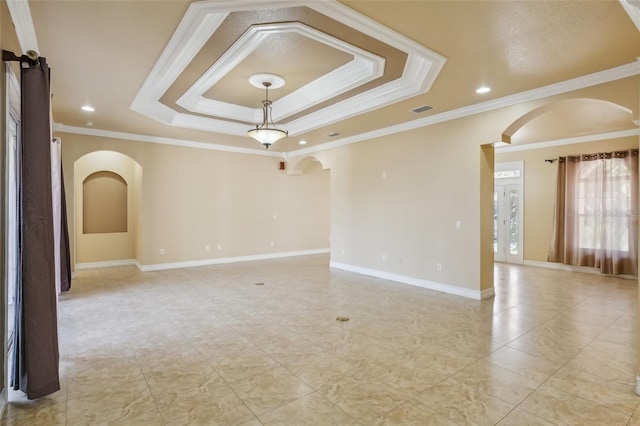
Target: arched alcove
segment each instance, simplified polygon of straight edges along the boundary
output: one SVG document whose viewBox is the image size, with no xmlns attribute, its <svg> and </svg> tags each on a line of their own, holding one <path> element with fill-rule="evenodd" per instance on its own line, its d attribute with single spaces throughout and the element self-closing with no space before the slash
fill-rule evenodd
<svg viewBox="0 0 640 426">
<path fill-rule="evenodd" d="M 114 233 L 127 232 L 128 226 L 127 220 L 128 210 L 128 185 L 124 178 L 118 174 L 110 171 L 97 171 L 86 177 L 82 184 L 83 202 L 83 234 Z"/>
<path fill-rule="evenodd" d="M 288 170 L 288 174 L 293 175 L 298 175 L 303 174 L 306 168 L 316 163 L 319 164 L 322 169 L 328 169 L 329 167 L 325 166 L 321 159 L 315 156 L 308 156 L 290 161 Z"/>
<path fill-rule="evenodd" d="M 140 233 L 140 224 L 134 219 L 139 216 L 142 190 L 142 168 L 138 163 L 126 155 L 112 151 L 95 151 L 80 157 L 74 164 L 74 190 L 75 204 L 73 220 L 75 233 L 75 264 L 93 264 L 107 262 L 131 261 L 137 257 L 138 241 Z"/>
</svg>

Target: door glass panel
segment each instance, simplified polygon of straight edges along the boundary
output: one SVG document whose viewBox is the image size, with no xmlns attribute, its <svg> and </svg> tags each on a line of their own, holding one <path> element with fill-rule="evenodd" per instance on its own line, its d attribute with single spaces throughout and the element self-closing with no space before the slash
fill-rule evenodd
<svg viewBox="0 0 640 426">
<path fill-rule="evenodd" d="M 493 211 L 494 209 L 493 216 L 494 227 L 493 240 L 493 250 L 494 254 L 498 254 L 498 237 L 499 233 L 498 220 L 498 191 L 494 191 L 493 198 Z"/>
<path fill-rule="evenodd" d="M 498 171 L 494 172 L 494 178 L 496 179 L 515 178 L 519 178 L 522 172 L 518 169 L 515 170 L 508 170 Z"/>
<path fill-rule="evenodd" d="M 518 220 L 519 212 L 519 190 L 510 190 L 509 193 L 509 253 L 512 255 L 517 255 L 519 248 L 519 232 L 518 234 L 519 224 Z"/>
</svg>

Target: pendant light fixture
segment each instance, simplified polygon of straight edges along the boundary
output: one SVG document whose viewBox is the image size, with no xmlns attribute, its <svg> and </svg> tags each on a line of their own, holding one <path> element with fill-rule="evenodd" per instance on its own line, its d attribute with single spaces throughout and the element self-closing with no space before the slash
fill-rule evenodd
<svg viewBox="0 0 640 426">
<path fill-rule="evenodd" d="M 284 78 L 277 75 L 261 73 L 259 74 L 254 74 L 249 77 L 249 81 L 254 87 L 265 88 L 265 98 L 262 102 L 263 119 L 261 124 L 247 131 L 247 135 L 255 139 L 262 144 L 268 149 L 271 145 L 279 140 L 288 136 L 288 132 L 277 128 L 274 123 L 271 115 L 272 109 L 272 102 L 268 97 L 269 88 L 275 89 L 283 86 L 285 82 Z"/>
</svg>

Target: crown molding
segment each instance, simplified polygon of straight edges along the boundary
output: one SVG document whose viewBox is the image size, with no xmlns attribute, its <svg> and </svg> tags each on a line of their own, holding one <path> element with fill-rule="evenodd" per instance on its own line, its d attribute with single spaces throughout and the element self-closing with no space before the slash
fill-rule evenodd
<svg viewBox="0 0 640 426">
<path fill-rule="evenodd" d="M 180 97 L 176 103 L 191 112 L 211 115 L 227 119 L 254 122 L 262 120 L 262 108 L 251 108 L 207 98 L 203 95 L 228 73 L 257 49 L 273 34 L 295 33 L 346 53 L 353 57 L 352 61 L 313 81 L 296 91 L 274 102 L 273 120 L 279 121 L 333 97 L 337 96 L 383 75 L 385 62 L 383 58 L 298 22 L 267 24 L 252 26 Z"/>
<path fill-rule="evenodd" d="M 12 19 L 20 46 L 24 55 L 29 49 L 39 53 L 40 53 L 35 30 L 29 6 L 28 0 L 7 0 L 6 3 Z"/>
<path fill-rule="evenodd" d="M 574 137 L 548 141 L 517 145 L 504 146 L 495 148 L 496 154 L 503 153 L 515 152 L 546 148 L 567 145 L 583 143 L 605 140 L 612 140 L 627 137 L 640 136 L 640 129 L 631 129 L 626 130 Z"/>
<path fill-rule="evenodd" d="M 287 128 L 292 135 L 299 134 L 325 126 L 335 122 L 356 116 L 379 108 L 386 105 L 391 104 L 413 97 L 420 91 L 431 64 L 422 58 L 414 56 L 410 56 L 407 61 L 402 78 L 394 80 L 365 92 L 334 104 L 328 107 L 287 123 Z"/>
<path fill-rule="evenodd" d="M 345 111 L 354 116 L 421 94 L 429 90 L 446 61 L 444 57 L 334 0 L 316 2 L 259 0 L 236 0 L 232 1 L 200 1 L 191 4 L 163 52 L 134 99 L 130 108 L 146 116 L 169 125 L 228 134 L 241 135 L 246 134 L 246 125 L 235 122 L 193 115 L 159 107 L 160 99 L 217 29 L 225 17 L 232 11 L 304 6 L 314 10 L 407 53 L 407 60 L 404 71 L 399 81 L 359 94 L 357 100 L 331 105 L 286 124 L 291 135 L 303 133 L 345 118 Z M 255 122 L 260 120 L 253 109 L 246 110 L 241 107 L 229 108 L 225 105 L 213 104 L 201 96 L 210 87 L 206 80 L 211 79 L 213 75 L 206 75 L 188 98 L 181 98 L 182 105 L 201 113 L 210 113 L 207 107 L 219 112 L 225 110 L 234 115 L 242 116 L 241 120 Z M 276 113 L 292 115 L 290 111 L 302 111 L 307 108 L 308 101 L 299 101 L 305 97 L 302 93 L 288 95 L 298 100 L 292 108 L 287 105 L 291 100 L 283 102 L 285 113 Z M 364 84 L 353 76 L 354 69 L 347 67 L 344 76 L 346 90 Z M 230 54 L 224 55 L 225 61 L 219 65 L 221 71 L 227 71 L 242 59 Z M 242 53 L 248 46 L 232 47 L 236 55 Z M 375 65 L 355 63 L 355 68 L 373 66 L 376 75 Z M 355 57 L 363 60 L 372 56 L 361 53 Z M 281 119 L 285 115 L 276 115 L 274 119 Z M 326 35 L 324 42 L 334 38 Z M 255 37 L 253 43 L 258 43 L 260 37 Z M 359 48 L 351 46 L 352 52 Z M 396 90 L 399 83 L 401 90 Z"/>
<path fill-rule="evenodd" d="M 633 3 L 629 0 L 618 0 L 628 15 L 639 31 L 640 31 L 640 3 L 637 1 Z"/>
<path fill-rule="evenodd" d="M 288 152 L 288 157 L 296 157 L 339 147 L 372 139 L 411 130 L 494 110 L 515 105 L 521 103 L 540 99 L 622 79 L 635 76 L 640 74 L 640 61 L 631 63 L 553 84 L 488 101 L 475 104 L 392 126 L 310 147 Z"/>
<path fill-rule="evenodd" d="M 420 57 L 430 64 L 428 72 L 422 83 L 420 91 L 423 93 L 429 90 L 445 64 L 447 58 L 431 50 L 409 38 L 404 36 L 368 17 L 359 13 L 336 1 L 318 1 L 311 3 L 314 10 L 345 23 L 343 19 L 348 18 L 346 23 L 351 27 L 398 49 L 406 52 L 411 57 Z"/>
<path fill-rule="evenodd" d="M 306 155 L 335 147 L 311 150 L 316 147 L 289 152 L 276 152 L 214 144 L 179 139 L 167 138 L 97 129 L 90 129 L 81 127 L 69 126 L 59 123 L 54 123 L 54 131 L 58 132 L 102 137 L 116 139 L 129 140 L 139 142 L 152 143 L 200 149 L 273 157 L 288 160 L 302 155 Z M 513 145 L 495 148 L 497 154 L 502 153 L 522 151 L 604 140 L 611 140 L 625 137 L 640 136 L 640 128 L 620 131 L 597 134 L 521 145 Z M 302 174 L 296 171 L 287 171 L 288 175 Z M 347 142 L 337 146 L 346 145 L 353 142 Z"/>
<path fill-rule="evenodd" d="M 245 148 L 187 140 L 146 135 L 90 128 L 86 128 L 66 125 L 59 123 L 54 123 L 53 130 L 57 132 L 95 136 L 116 139 L 128 140 L 132 141 L 184 147 L 209 150 L 271 157 L 284 158 L 283 153 L 257 149 Z"/>
<path fill-rule="evenodd" d="M 167 123 L 166 117 L 157 117 L 149 106 L 158 103 L 160 98 L 170 87 L 226 18 L 229 12 L 212 15 L 207 13 L 197 3 L 193 3 L 189 7 L 175 32 L 138 92 L 130 107 L 133 110 L 156 120 Z"/>
<path fill-rule="evenodd" d="M 199 142 L 186 140 L 70 126 L 59 123 L 54 124 L 55 131 L 185 147 L 281 158 L 285 159 L 310 154 L 375 138 L 406 131 L 546 97 L 564 93 L 633 76 L 640 74 L 640 58 L 635 62 L 505 97 L 464 107 L 427 117 L 311 147 L 283 153 Z M 160 97 L 189 63 L 173 59 L 191 58 L 196 54 L 225 18 L 230 7 L 237 11 L 253 10 L 257 8 L 281 8 L 310 5 L 302 1 L 229 0 L 223 1 L 193 3 L 184 15 L 191 17 L 187 22 L 184 18 L 149 75 L 155 78 L 145 80 L 130 108 L 170 125 L 184 118 L 168 107 L 158 102 L 142 97 L 141 93 Z M 427 66 L 429 73 L 422 83 L 422 90 L 428 91 L 447 59 L 335 1 L 312 2 L 314 9 L 334 18 L 348 9 L 350 16 L 350 26 L 396 47 L 401 44 L 408 50 L 416 49 L 432 60 Z M 27 0 L 7 0 L 7 4 L 22 49 L 39 51 L 34 27 Z M 530 144 L 532 148 L 521 148 L 517 146 L 498 148 L 498 152 L 509 152 L 505 149 L 531 149 L 638 135 L 637 129 Z M 640 8 L 630 4 L 628 0 L 619 0 L 625 10 L 629 7 L 640 18 Z M 227 12 L 213 17 L 202 10 L 205 6 L 210 11 L 214 10 Z M 199 123 L 198 130 L 210 130 L 212 122 Z M 186 48 L 182 45 L 183 39 L 189 39 L 192 43 Z M 212 120 L 216 126 L 227 122 Z M 638 27 L 637 22 L 630 12 L 631 17 Z M 242 134 L 246 131 L 242 125 Z"/>
<path fill-rule="evenodd" d="M 62 132 L 97 136 L 143 142 L 173 145 L 202 149 L 251 154 L 281 158 L 285 160 L 331 149 L 435 124 L 516 104 L 522 102 L 534 100 L 629 77 L 640 74 L 640 61 L 536 89 L 481 103 L 438 114 L 425 118 L 384 128 L 311 147 L 305 148 L 284 153 L 198 142 L 186 140 L 118 132 L 98 129 L 69 126 L 57 122 L 54 126 L 54 130 Z M 511 152 L 506 150 L 523 150 L 617 138 L 639 135 L 638 129 L 631 129 L 622 131 L 557 140 L 525 145 L 496 148 L 496 152 Z M 209 125 L 207 119 L 203 119 L 202 127 Z M 163 108 L 159 106 L 158 110 L 162 112 Z"/>
</svg>

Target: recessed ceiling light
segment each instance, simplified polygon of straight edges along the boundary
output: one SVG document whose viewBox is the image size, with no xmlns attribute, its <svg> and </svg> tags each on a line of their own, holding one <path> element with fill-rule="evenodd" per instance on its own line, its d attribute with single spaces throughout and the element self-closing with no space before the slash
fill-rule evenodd
<svg viewBox="0 0 640 426">
<path fill-rule="evenodd" d="M 480 86 L 476 91 L 476 93 L 481 94 L 487 93 L 491 91 L 491 88 L 490 88 L 486 86 Z"/>
<path fill-rule="evenodd" d="M 85 105 L 80 108 L 84 111 L 90 112 L 94 112 L 95 110 L 96 109 L 91 106 L 87 105 Z"/>
<path fill-rule="evenodd" d="M 298 143 L 301 145 L 305 145 L 307 142 L 304 140 L 300 140 Z"/>
</svg>

